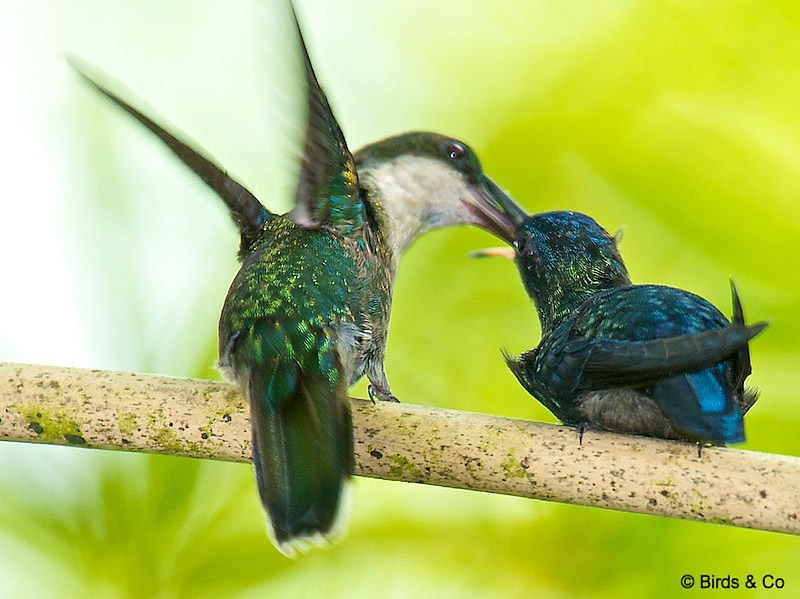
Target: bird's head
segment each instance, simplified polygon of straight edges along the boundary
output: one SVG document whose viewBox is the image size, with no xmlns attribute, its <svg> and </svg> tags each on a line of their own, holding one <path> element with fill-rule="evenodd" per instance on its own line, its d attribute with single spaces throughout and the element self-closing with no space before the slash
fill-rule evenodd
<svg viewBox="0 0 800 599">
<path fill-rule="evenodd" d="M 528 293 L 539 306 L 547 302 L 546 298 L 553 300 L 580 297 L 603 289 L 631 284 L 624 262 L 618 251 L 616 239 L 589 216 L 576 212 L 558 211 L 538 214 L 526 218 L 518 228 L 512 243 L 518 268 Z"/>
<path fill-rule="evenodd" d="M 472 256 L 503 256 L 513 258 L 516 263 L 526 291 L 536 305 L 543 323 L 546 327 L 574 308 L 589 295 L 602 289 L 631 284 L 627 271 L 617 247 L 617 237 L 612 236 L 588 215 L 569 211 L 558 211 L 529 215 L 518 205 L 508 198 L 500 198 L 501 209 L 515 228 L 514 234 L 503 237 L 513 246 L 509 249 L 497 248 L 473 252 Z"/>
<path fill-rule="evenodd" d="M 356 167 L 361 185 L 367 190 L 369 204 L 381 215 L 386 232 L 393 246 L 402 251 L 421 233 L 437 227 L 462 224 L 474 224 L 504 238 L 514 233 L 514 226 L 501 208 L 501 204 L 508 196 L 483 171 L 477 155 L 466 143 L 453 138 L 433 133 L 415 132 L 395 136 L 366 146 L 355 154 Z"/>
</svg>

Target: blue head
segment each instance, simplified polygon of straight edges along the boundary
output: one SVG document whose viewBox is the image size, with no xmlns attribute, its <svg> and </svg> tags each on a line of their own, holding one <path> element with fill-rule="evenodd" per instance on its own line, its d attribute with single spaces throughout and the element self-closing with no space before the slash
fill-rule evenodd
<svg viewBox="0 0 800 599">
<path fill-rule="evenodd" d="M 513 242 L 516 262 L 527 292 L 536 305 L 544 329 L 548 329 L 590 295 L 601 290 L 630 284 L 630 279 L 614 238 L 589 216 L 576 212 L 558 211 L 532 215 L 519 222 Z"/>
</svg>

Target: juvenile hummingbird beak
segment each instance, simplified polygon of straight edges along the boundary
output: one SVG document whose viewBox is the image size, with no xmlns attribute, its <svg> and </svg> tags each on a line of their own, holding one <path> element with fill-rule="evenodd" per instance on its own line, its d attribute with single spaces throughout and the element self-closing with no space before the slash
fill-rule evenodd
<svg viewBox="0 0 800 599">
<path fill-rule="evenodd" d="M 513 261 L 515 258 L 515 253 L 512 248 L 504 246 L 505 247 L 499 247 L 478 249 L 473 251 L 468 254 L 468 257 L 473 258 L 496 257 L 500 257 L 509 259 Z"/>
<path fill-rule="evenodd" d="M 485 175 L 481 175 L 478 181 L 469 187 L 470 197 L 465 203 L 467 207 L 477 219 L 475 223 L 509 243 L 514 240 L 517 224 L 511 218 L 507 206 L 516 206 L 519 211 L 524 212 L 495 182 Z M 526 213 L 523 218 L 527 217 Z"/>
</svg>

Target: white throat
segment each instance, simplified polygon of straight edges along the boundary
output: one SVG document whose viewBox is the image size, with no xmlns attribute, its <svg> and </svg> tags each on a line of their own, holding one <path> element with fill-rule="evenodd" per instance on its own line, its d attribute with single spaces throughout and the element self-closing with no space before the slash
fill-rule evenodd
<svg viewBox="0 0 800 599">
<path fill-rule="evenodd" d="M 431 229 L 443 226 L 472 223 L 475 219 L 464 203 L 471 195 L 467 182 L 461 173 L 436 159 L 422 156 L 403 155 L 373 167 L 367 166 L 359 170 L 359 176 L 362 183 L 376 192 L 372 198 L 377 211 L 382 214 L 385 221 L 387 240 L 398 258 L 419 235 Z"/>
</svg>

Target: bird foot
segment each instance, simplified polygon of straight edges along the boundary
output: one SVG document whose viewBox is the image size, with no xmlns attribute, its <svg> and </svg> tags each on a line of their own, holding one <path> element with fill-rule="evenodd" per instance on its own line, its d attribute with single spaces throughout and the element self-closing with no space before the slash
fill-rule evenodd
<svg viewBox="0 0 800 599">
<path fill-rule="evenodd" d="M 581 423 L 577 426 L 577 430 L 579 435 L 579 443 L 582 447 L 582 443 L 583 437 L 585 432 L 591 428 L 590 423 L 586 422 L 582 423 Z"/>
<path fill-rule="evenodd" d="M 724 443 L 716 442 L 709 442 L 697 441 L 697 447 L 698 451 L 697 456 L 699 458 L 701 457 L 702 449 L 705 447 L 712 447 L 719 446 L 724 447 L 725 445 Z"/>
<path fill-rule="evenodd" d="M 376 399 L 382 401 L 386 401 L 395 403 L 399 403 L 399 399 L 394 396 L 390 391 L 378 388 L 371 384 L 368 387 L 368 395 L 374 406 L 376 403 Z"/>
</svg>

